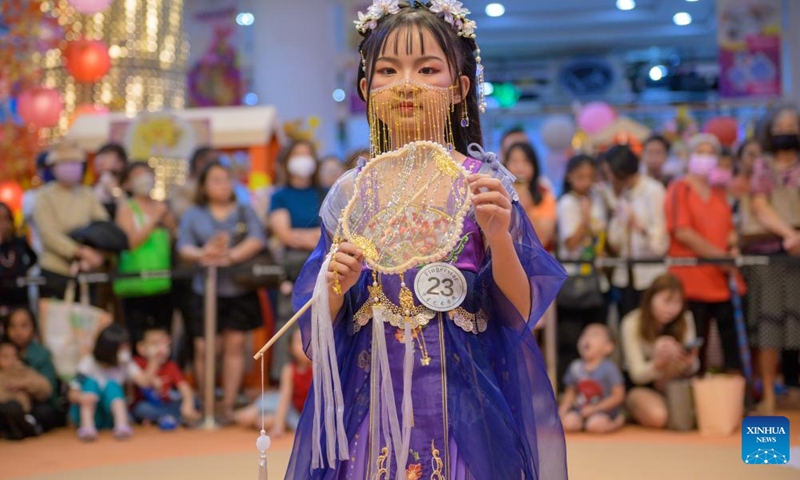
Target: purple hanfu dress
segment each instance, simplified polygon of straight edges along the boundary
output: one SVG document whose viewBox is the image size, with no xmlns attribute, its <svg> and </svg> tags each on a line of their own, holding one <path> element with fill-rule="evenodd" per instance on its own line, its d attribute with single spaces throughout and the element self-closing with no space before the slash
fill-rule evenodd
<svg viewBox="0 0 800 480">
<path fill-rule="evenodd" d="M 300 418 L 286 479 L 390 479 L 563 480 L 567 478 L 565 441 L 554 395 L 541 354 L 531 330 L 554 298 L 565 278 L 564 269 L 542 247 L 519 203 L 514 201 L 511 232 L 518 255 L 529 278 L 532 306 L 530 317 L 523 318 L 497 286 L 493 278 L 491 252 L 486 249 L 479 228 L 471 217 L 466 218 L 459 247 L 449 259 L 466 277 L 469 289 L 466 299 L 457 311 L 431 314 L 432 318 L 415 339 L 411 394 L 413 410 L 407 465 L 399 465 L 382 455 L 393 444 L 374 423 L 383 421 L 374 409 L 379 388 L 372 373 L 372 332 L 374 319 L 356 319 L 356 314 L 369 299 L 368 286 L 372 284 L 372 272 L 365 269 L 358 283 L 346 294 L 345 303 L 332 327 L 344 405 L 343 420 L 350 457 L 346 460 L 324 457 L 324 468 L 312 468 L 314 409 L 313 388 Z M 335 231 L 337 218 L 348 198 L 334 186 L 321 211 L 324 225 L 322 237 L 296 283 L 293 301 L 297 309 L 311 297 L 317 276 L 331 245 L 331 232 Z M 386 350 L 398 412 L 403 398 L 404 331 L 384 322 Z M 508 176 L 494 155 L 473 147 L 465 166 L 470 170 Z M 400 277 L 381 276 L 384 294 L 397 305 Z M 299 322 L 309 357 L 315 354 L 309 347 L 311 317 L 306 314 Z M 405 273 L 405 284 L 413 286 L 416 269 Z M 421 362 L 424 349 L 430 361 Z M 322 439 L 334 432 L 322 431 Z M 507 177 L 503 182 L 513 191 Z"/>
</svg>

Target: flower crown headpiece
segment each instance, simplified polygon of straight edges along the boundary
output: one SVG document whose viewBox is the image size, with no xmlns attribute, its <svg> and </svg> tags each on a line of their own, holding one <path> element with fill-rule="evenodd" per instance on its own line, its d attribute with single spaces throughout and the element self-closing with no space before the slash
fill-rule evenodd
<svg viewBox="0 0 800 480">
<path fill-rule="evenodd" d="M 475 22 L 466 17 L 472 12 L 463 7 L 463 3 L 457 0 L 432 0 L 428 5 L 415 1 L 412 5 L 417 8 L 427 8 L 453 27 L 458 36 L 474 40 L 476 38 L 475 31 L 477 27 Z M 369 32 L 377 28 L 379 21 L 387 16 L 399 13 L 401 9 L 400 0 L 373 0 L 373 4 L 368 9 L 366 14 L 358 11 L 358 20 L 354 21 L 357 30 L 362 36 L 366 36 Z M 481 51 L 477 44 L 475 52 L 477 67 L 476 76 L 479 98 L 478 105 L 481 113 L 485 113 L 486 107 L 484 84 L 484 68 L 481 62 Z M 366 72 L 366 62 L 362 55 L 362 69 Z"/>
<path fill-rule="evenodd" d="M 467 15 L 471 13 L 468 9 L 464 8 L 462 2 L 455 0 L 432 0 L 427 8 L 452 26 L 461 37 L 474 39 L 477 26 L 474 21 L 467 19 Z M 358 32 L 364 35 L 370 30 L 374 30 L 381 19 L 386 16 L 399 13 L 400 9 L 399 0 L 374 0 L 372 5 L 368 9 L 366 14 L 358 11 L 358 20 L 354 21 Z M 417 7 L 426 7 L 419 2 L 414 2 Z"/>
</svg>

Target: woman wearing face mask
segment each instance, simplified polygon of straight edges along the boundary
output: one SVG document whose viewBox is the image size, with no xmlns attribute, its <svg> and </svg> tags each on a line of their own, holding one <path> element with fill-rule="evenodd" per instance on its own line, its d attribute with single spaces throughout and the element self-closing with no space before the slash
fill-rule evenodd
<svg viewBox="0 0 800 480">
<path fill-rule="evenodd" d="M 732 211 L 723 186 L 711 181 L 725 176 L 718 172 L 719 142 L 712 134 L 699 134 L 692 137 L 689 145 L 690 155 L 687 174 L 681 179 L 673 182 L 668 189 L 665 204 L 667 227 L 670 237 L 670 244 L 668 253 L 669 257 L 729 258 L 738 254 L 736 233 L 734 228 Z M 725 358 L 724 367 L 731 372 L 741 370 L 734 319 L 734 313 L 728 279 L 730 274 L 737 274 L 740 295 L 744 293 L 744 284 L 733 266 L 704 265 L 671 267 L 670 272 L 679 278 L 684 284 L 689 307 L 696 321 L 698 335 L 705 338 L 710 319 L 715 319 L 720 333 Z"/>
<path fill-rule="evenodd" d="M 89 270 L 99 267 L 103 264 L 103 256 L 99 251 L 79 244 L 69 236 L 70 232 L 88 225 L 94 221 L 108 221 L 108 213 L 89 187 L 81 185 L 85 163 L 85 153 L 74 144 L 63 143 L 54 147 L 48 155 L 47 162 L 51 167 L 55 180 L 43 187 L 37 197 L 33 217 L 41 236 L 43 250 L 40 260 L 42 275 L 47 282 L 40 290 L 42 298 L 63 298 L 67 280 L 75 273 L 74 268 Z"/>
<path fill-rule="evenodd" d="M 299 275 L 300 271 L 319 240 L 321 223 L 319 212 L 325 193 L 318 183 L 318 163 L 314 145 L 309 142 L 302 141 L 291 144 L 279 155 L 277 177 L 284 180 L 284 186 L 273 193 L 269 209 L 269 227 L 282 248 L 282 264 L 286 270 L 288 280 L 282 287 L 276 302 L 276 312 L 279 326 L 293 315 L 290 298 L 293 283 Z M 279 376 L 282 365 L 290 360 L 288 338 L 283 338 L 273 350 L 273 376 Z"/>
<path fill-rule="evenodd" d="M 124 273 L 137 273 L 145 269 L 171 269 L 171 233 L 177 228 L 177 224 L 166 203 L 154 200 L 150 195 L 155 185 L 154 172 L 146 162 L 134 162 L 128 166 L 122 178 L 122 187 L 130 193 L 130 198 L 120 204 L 117 210 L 116 222 L 129 238 L 130 250 L 122 253 L 120 260 L 120 271 Z M 130 338 L 134 342 L 138 341 L 145 330 L 149 328 L 162 328 L 170 331 L 172 314 L 170 290 L 171 286 L 169 280 L 159 279 L 124 279 L 115 283 L 114 288 L 116 295 L 122 298 L 123 308 Z"/>
<path fill-rule="evenodd" d="M 748 205 L 743 205 L 742 235 L 744 250 L 749 253 L 764 255 L 800 255 L 800 162 L 797 157 L 800 152 L 800 114 L 794 108 L 782 108 L 766 122 L 762 143 L 765 151 L 770 153 L 769 158 L 758 160 L 754 164 Z M 775 409 L 774 383 L 779 352 L 783 352 L 784 377 L 787 385 L 798 386 L 798 351 L 800 347 L 800 283 L 796 265 L 778 261 L 766 266 L 749 267 L 747 272 L 750 289 L 748 305 L 752 344 L 760 349 L 759 364 L 764 390 L 763 402 L 760 406 L 761 413 L 772 414 Z"/>
</svg>

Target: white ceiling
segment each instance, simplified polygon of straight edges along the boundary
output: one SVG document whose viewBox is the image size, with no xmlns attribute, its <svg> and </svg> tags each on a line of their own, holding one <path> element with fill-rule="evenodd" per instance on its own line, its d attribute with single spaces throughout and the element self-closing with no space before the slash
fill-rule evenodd
<svg viewBox="0 0 800 480">
<path fill-rule="evenodd" d="M 715 31 L 715 0 L 701 0 L 694 2 L 683 0 L 636 0 L 636 9 L 622 12 L 616 8 L 616 0 L 497 0 L 506 7 L 506 14 L 498 19 L 485 16 L 486 0 L 462 0 L 478 24 L 478 43 L 488 59 L 495 60 L 520 57 L 539 58 L 585 53 L 622 52 L 653 47 L 672 47 L 684 55 L 697 59 L 714 58 L 717 51 Z M 674 14 L 682 11 L 690 13 L 693 18 L 692 25 L 677 27 L 672 20 Z"/>
</svg>

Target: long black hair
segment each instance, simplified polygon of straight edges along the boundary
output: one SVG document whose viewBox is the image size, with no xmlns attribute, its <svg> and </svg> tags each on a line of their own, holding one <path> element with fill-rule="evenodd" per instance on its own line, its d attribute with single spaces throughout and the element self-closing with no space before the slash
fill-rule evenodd
<svg viewBox="0 0 800 480">
<path fill-rule="evenodd" d="M 596 163 L 594 158 L 585 154 L 579 154 L 569 159 L 565 171 L 561 196 L 565 195 L 572 191 L 572 187 L 568 179 L 569 174 L 584 165 L 589 165 L 596 169 Z"/>
<path fill-rule="evenodd" d="M 519 150 L 523 153 L 526 160 L 533 168 L 533 175 L 528 186 L 529 191 L 533 200 L 534 205 L 539 205 L 543 199 L 541 185 L 539 184 L 540 172 L 540 166 L 537 153 L 531 144 L 526 142 L 518 142 L 511 145 L 507 150 L 504 157 L 507 164 L 509 157 L 514 150 Z"/>
<path fill-rule="evenodd" d="M 391 33 L 401 28 L 409 29 L 407 51 L 410 55 L 413 45 L 411 41 L 413 28 L 417 31 L 424 52 L 423 32 L 428 31 L 434 38 L 445 55 L 453 77 L 457 83 L 460 76 L 466 76 L 470 82 L 469 91 L 463 96 L 466 100 L 469 123 L 468 127 L 462 127 L 460 123 L 463 114 L 464 102 L 458 103 L 450 114 L 450 121 L 453 128 L 455 149 L 465 154 L 470 143 L 482 144 L 482 133 L 478 101 L 477 66 L 475 54 L 477 47 L 475 40 L 459 36 L 451 25 L 429 10 L 429 5 L 424 5 L 418 2 L 411 3 L 403 1 L 399 3 L 400 9 L 398 13 L 384 16 L 373 30 L 368 30 L 359 47 L 359 51 L 366 63 L 365 71 L 359 63 L 356 86 L 361 99 L 367 102 L 369 112 L 369 92 L 375 71 L 376 60 L 385 50 L 387 40 Z M 360 87 L 361 79 L 366 79 L 367 87 L 366 99 Z M 399 49 L 399 41 L 394 48 Z"/>
</svg>

